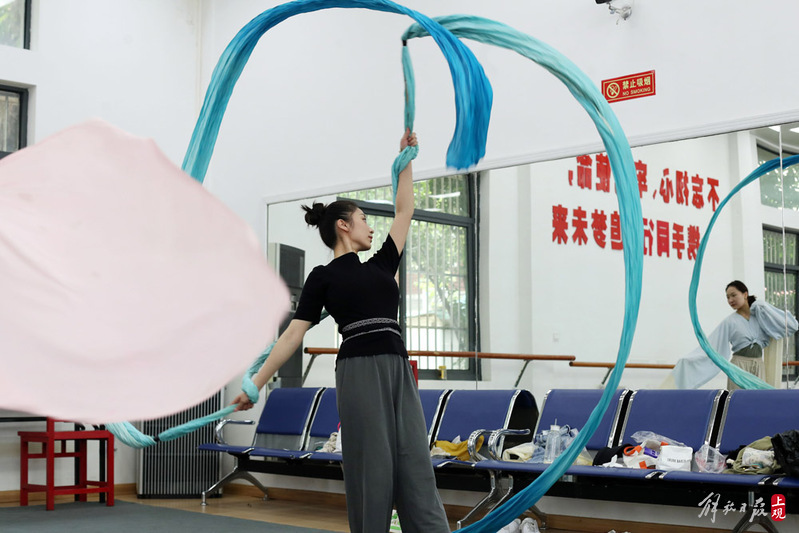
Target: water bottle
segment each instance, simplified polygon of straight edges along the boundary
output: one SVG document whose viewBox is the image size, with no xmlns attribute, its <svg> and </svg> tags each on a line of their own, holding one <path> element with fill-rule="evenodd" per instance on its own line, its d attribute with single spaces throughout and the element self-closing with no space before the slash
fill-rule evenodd
<svg viewBox="0 0 799 533">
<path fill-rule="evenodd" d="M 551 463 L 555 461 L 560 452 L 560 426 L 553 423 L 550 428 L 547 438 L 544 457 L 544 463 Z"/>
</svg>

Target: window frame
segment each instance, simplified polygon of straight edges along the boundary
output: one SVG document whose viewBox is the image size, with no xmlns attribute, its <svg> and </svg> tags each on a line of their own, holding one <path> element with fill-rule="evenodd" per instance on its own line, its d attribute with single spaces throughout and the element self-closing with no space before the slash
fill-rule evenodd
<svg viewBox="0 0 799 533">
<path fill-rule="evenodd" d="M 795 264 L 788 264 L 785 257 L 783 257 L 784 264 L 778 263 L 769 263 L 764 260 L 764 272 L 768 272 L 794 276 L 797 289 L 795 292 L 792 312 L 796 316 L 799 309 L 799 261 Z M 782 235 L 783 231 L 787 234 L 795 235 L 799 242 L 799 230 L 764 224 L 762 225 L 763 232 L 769 231 Z M 790 381 L 797 378 L 798 373 L 796 367 L 788 367 L 787 371 L 781 372 L 781 381 Z M 789 355 L 788 360 L 799 361 L 799 332 L 795 336 L 793 359 Z"/>
<path fill-rule="evenodd" d="M 20 97 L 20 103 L 18 151 L 27 146 L 28 105 L 29 92 L 26 88 L 15 86 L 11 86 L 0 84 L 0 91 L 15 93 Z M 1 159 L 15 152 L 7 152 L 0 149 L 0 159 Z"/>
<path fill-rule="evenodd" d="M 479 352 L 479 322 L 476 318 L 479 305 L 478 282 L 478 255 L 479 207 L 477 191 L 480 173 L 466 173 L 466 188 L 468 196 L 469 216 L 456 215 L 415 208 L 413 219 L 422 222 L 466 228 L 467 280 L 467 292 L 469 296 L 468 319 L 469 324 L 468 337 L 469 351 Z M 403 254 L 398 272 L 400 282 L 399 323 L 407 346 L 406 334 L 407 314 L 406 306 L 407 300 L 407 278 L 406 255 Z M 337 199 L 353 201 L 368 216 L 394 217 L 394 206 L 390 204 L 358 200 L 348 197 L 337 197 Z M 446 380 L 469 380 L 482 379 L 481 366 L 475 357 L 470 357 L 468 369 L 447 369 Z M 440 371 L 431 369 L 418 369 L 419 380 L 443 380 Z"/>
</svg>

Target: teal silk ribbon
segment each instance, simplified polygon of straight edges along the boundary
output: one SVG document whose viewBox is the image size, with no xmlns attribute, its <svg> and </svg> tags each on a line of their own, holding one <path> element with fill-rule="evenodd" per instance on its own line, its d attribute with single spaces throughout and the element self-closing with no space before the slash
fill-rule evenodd
<svg viewBox="0 0 799 533">
<path fill-rule="evenodd" d="M 512 521 L 535 504 L 564 473 L 574 461 L 598 426 L 619 384 L 623 370 L 629 355 L 638 315 L 642 286 L 643 256 L 643 234 L 642 213 L 634 163 L 628 141 L 608 103 L 590 79 L 572 62 L 545 43 L 499 22 L 473 16 L 455 15 L 436 18 L 437 22 L 459 37 L 510 49 L 538 63 L 561 80 L 593 120 L 606 148 L 616 184 L 619 206 L 625 269 L 625 311 L 621 339 L 616 363 L 600 400 L 581 431 L 568 448 L 535 481 L 478 522 L 459 530 L 464 533 L 493 533 Z M 403 39 L 427 36 L 425 29 L 414 24 L 403 34 Z"/>
</svg>

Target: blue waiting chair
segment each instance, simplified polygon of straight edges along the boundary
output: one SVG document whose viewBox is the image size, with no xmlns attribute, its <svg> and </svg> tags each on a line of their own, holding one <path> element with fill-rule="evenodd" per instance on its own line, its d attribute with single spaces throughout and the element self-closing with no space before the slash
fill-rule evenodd
<svg viewBox="0 0 799 533">
<path fill-rule="evenodd" d="M 701 389 L 695 390 L 655 389 L 643 389 L 632 392 L 621 427 L 621 435 L 617 444 L 635 443 L 631 436 L 640 431 L 649 431 L 682 443 L 696 450 L 710 441 L 714 426 L 723 406 L 723 401 L 727 394 L 724 390 Z M 605 468 L 597 466 L 573 466 L 566 473 L 578 476 L 647 479 L 659 478 L 665 473 L 659 470 L 624 468 Z"/>
<path fill-rule="evenodd" d="M 468 442 L 470 454 L 475 461 L 485 459 L 476 452 L 476 443 L 480 436 L 488 437 L 492 432 L 503 430 L 498 440 L 498 447 L 501 447 L 505 435 L 526 435 L 530 433 L 538 417 L 538 411 L 535 400 L 529 391 L 517 389 L 507 390 L 453 390 L 447 398 L 442 411 L 440 422 L 431 441 L 446 441 L 453 442 L 457 439 Z M 451 465 L 470 465 L 473 463 L 446 459 L 433 459 L 434 467 L 439 468 Z"/>
<path fill-rule="evenodd" d="M 307 459 L 340 463 L 342 458 L 341 454 L 316 451 L 329 440 L 332 433 L 338 431 L 340 421 L 337 409 L 337 397 L 335 388 L 329 388 L 323 393 L 309 431 L 309 445 L 305 448 L 310 452 L 302 456 L 303 459 Z"/>
<path fill-rule="evenodd" d="M 716 390 L 639 390 L 629 394 L 628 406 L 623 410 L 624 401 L 629 391 L 618 390 L 597 429 L 589 440 L 588 449 L 597 450 L 605 446 L 613 446 L 632 441 L 631 436 L 638 431 L 650 431 L 697 448 L 709 439 L 726 391 Z M 580 428 L 598 402 L 602 391 L 564 391 L 550 391 L 544 405 L 539 425 L 544 429 L 557 418 L 558 424 Z M 616 479 L 650 480 L 663 475 L 662 471 L 646 469 L 614 468 L 586 465 L 572 465 L 565 473 L 577 482 L 582 478 L 599 478 L 600 484 Z M 505 475 L 511 479 L 509 492 L 502 497 L 500 503 L 510 496 L 513 474 L 539 475 L 550 465 L 537 463 L 522 463 L 494 460 L 477 463 L 474 468 L 493 471 L 497 475 Z M 533 511 L 545 524 L 547 515 L 534 507 Z M 475 508 L 467 517 L 474 516 Z"/>
<path fill-rule="evenodd" d="M 603 393 L 603 389 L 552 389 L 546 394 L 542 406 L 542 412 L 535 431 L 536 435 L 554 424 L 564 425 L 581 430 L 595 408 L 598 404 Z M 631 392 L 627 389 L 618 389 L 614 394 L 610 404 L 594 433 L 586 444 L 586 449 L 590 451 L 596 451 L 604 447 L 613 446 L 621 429 L 623 408 L 628 397 Z"/>
<path fill-rule="evenodd" d="M 331 433 L 337 430 L 339 421 L 336 405 L 336 390 L 331 388 L 324 391 L 315 415 L 311 424 L 308 450 L 315 450 L 322 444 L 327 441 Z M 446 390 L 418 389 L 428 432 L 428 439 L 432 435 L 444 401 L 450 391 Z M 335 462 L 341 462 L 341 454 L 315 451 L 303 457 L 312 460 Z"/>
<path fill-rule="evenodd" d="M 426 426 L 428 430 L 428 439 L 431 445 L 433 441 L 433 436 L 436 432 L 439 419 L 447 398 L 451 394 L 451 390 L 443 389 L 419 389 L 419 393 L 425 420 Z"/>
<path fill-rule="evenodd" d="M 542 402 L 541 413 L 535 429 L 536 434 L 556 423 L 561 426 L 567 425 L 578 430 L 582 428 L 599 401 L 603 391 L 599 389 L 552 389 L 546 393 Z M 549 465 L 540 463 L 512 462 L 501 460 L 501 450 L 495 449 L 495 438 L 493 434 L 490 444 L 492 460 L 481 461 L 473 465 L 475 469 L 489 472 L 491 484 L 491 491 L 462 519 L 458 523 L 460 527 L 469 523 L 478 515 L 505 502 L 512 495 L 514 483 L 513 473 L 540 475 Z M 586 445 L 586 449 L 595 451 L 614 444 L 620 428 L 625 401 L 631 391 L 620 389 L 615 392 L 610 405 L 596 430 Z M 538 516 L 542 523 L 546 525 L 546 514 L 534 507 L 533 512 Z"/>
<path fill-rule="evenodd" d="M 266 493 L 266 488 L 248 471 L 247 466 L 251 456 L 269 456 L 290 459 L 298 457 L 307 441 L 310 422 L 324 388 L 279 388 L 271 391 L 267 398 L 258 423 L 252 443 L 248 446 L 230 445 L 223 439 L 222 430 L 229 424 L 243 424 L 252 425 L 255 421 L 227 419 L 220 422 L 216 429 L 216 442 L 203 444 L 198 447 L 202 450 L 227 453 L 235 458 L 235 465 L 232 471 L 202 493 L 202 501 L 205 506 L 207 495 L 215 492 L 228 483 L 236 479 L 245 479 Z"/>
<path fill-rule="evenodd" d="M 554 389 L 547 392 L 543 401 L 541 414 L 534 433 L 539 433 L 556 423 L 580 430 L 584 425 L 598 403 L 603 392 L 599 389 Z M 631 391 L 619 388 L 614 394 L 610 404 L 598 426 L 586 445 L 587 450 L 595 452 L 604 447 L 616 445 L 624 418 L 624 408 Z M 503 471 L 512 471 L 539 474 L 550 465 L 539 463 L 518 463 L 499 460 L 502 454 L 497 450 L 492 449 L 491 454 L 494 460 L 481 462 L 474 467 L 477 469 Z"/>
<path fill-rule="evenodd" d="M 720 427 L 716 446 L 722 454 L 728 455 L 740 447 L 751 443 L 764 437 L 799 428 L 799 410 L 795 407 L 799 402 L 799 390 L 771 389 L 773 390 L 735 390 L 729 394 Z M 756 496 L 762 497 L 766 502 L 770 501 L 771 494 L 799 488 L 799 479 L 781 476 L 761 474 L 730 474 L 672 471 L 665 474 L 662 479 L 668 483 L 687 483 L 694 487 L 702 487 L 709 492 L 712 490 L 730 492 L 735 489 L 746 492 L 749 508 L 753 508 Z M 757 523 L 770 532 L 777 532 L 769 517 L 757 516 L 750 516 L 751 513 L 745 513 L 733 529 L 733 533 L 744 531 Z"/>
</svg>

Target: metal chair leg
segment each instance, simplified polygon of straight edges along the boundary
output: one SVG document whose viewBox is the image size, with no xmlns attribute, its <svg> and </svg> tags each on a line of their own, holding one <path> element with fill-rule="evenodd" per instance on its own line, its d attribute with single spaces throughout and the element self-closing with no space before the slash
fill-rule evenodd
<svg viewBox="0 0 799 533">
<path fill-rule="evenodd" d="M 475 517 L 490 511 L 509 498 L 512 492 L 513 482 L 512 476 L 507 476 L 508 485 L 506 489 L 502 487 L 502 478 L 498 477 L 495 472 L 489 470 L 491 491 L 461 519 L 457 523 L 458 530 L 459 529 L 475 521 Z"/>
<path fill-rule="evenodd" d="M 749 515 L 746 512 L 732 530 L 731 533 L 742 533 L 750 530 L 750 526 L 759 525 L 764 528 L 767 533 L 779 533 L 779 531 L 770 519 L 765 517 L 760 516 L 750 522 Z"/>
<path fill-rule="evenodd" d="M 267 488 L 256 478 L 249 472 L 238 470 L 240 469 L 237 465 L 233 470 L 206 490 L 202 492 L 201 499 L 201 504 L 206 507 L 207 503 L 207 496 L 210 494 L 215 492 L 225 485 L 236 479 L 245 479 L 261 490 L 264 495 L 264 499 L 267 499 Z"/>
<path fill-rule="evenodd" d="M 238 478 L 243 473 L 238 470 L 238 465 L 233 470 L 210 487 L 202 492 L 202 505 L 205 506 L 207 505 L 206 499 L 208 494 L 215 492 L 221 487 L 226 484 L 233 480 Z"/>
<path fill-rule="evenodd" d="M 731 531 L 731 533 L 741 533 L 749 530 L 751 526 L 760 525 L 768 533 L 779 533 L 779 531 L 771 520 L 769 516 L 765 516 L 759 515 L 756 519 L 751 519 L 751 515 L 749 513 L 745 513 Z M 753 492 L 749 492 L 747 499 L 749 509 L 754 509 L 755 495 Z"/>
<path fill-rule="evenodd" d="M 267 488 L 256 478 L 252 474 L 248 472 L 243 472 L 243 475 L 239 477 L 246 479 L 256 487 L 262 491 L 264 495 L 262 500 L 267 500 L 268 498 Z"/>
<path fill-rule="evenodd" d="M 540 530 L 547 530 L 547 518 L 548 520 L 547 514 L 542 511 L 535 505 L 527 511 L 531 513 L 538 519 L 539 525 Z"/>
</svg>

